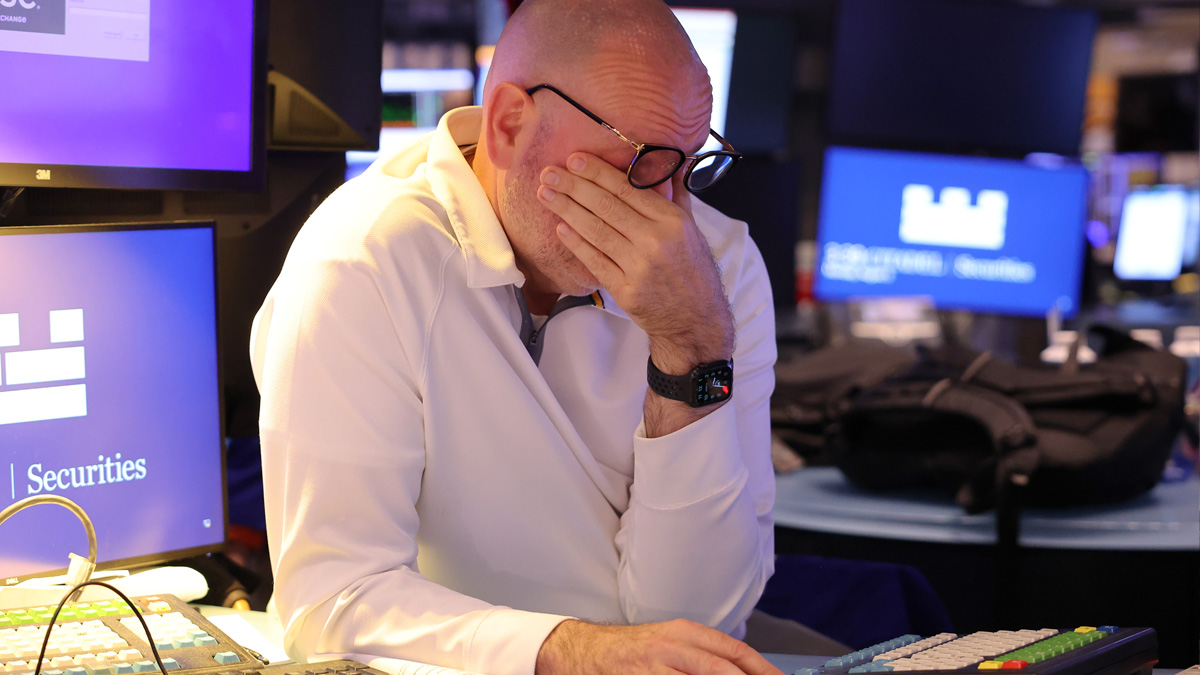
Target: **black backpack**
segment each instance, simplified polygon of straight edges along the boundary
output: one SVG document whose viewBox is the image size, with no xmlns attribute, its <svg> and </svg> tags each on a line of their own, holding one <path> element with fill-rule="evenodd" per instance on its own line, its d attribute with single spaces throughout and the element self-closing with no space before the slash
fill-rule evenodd
<svg viewBox="0 0 1200 675">
<path fill-rule="evenodd" d="M 1018 486 L 1023 504 L 1053 506 L 1123 501 L 1148 491 L 1157 483 L 1184 423 L 1185 362 L 1175 355 L 1149 347 L 1109 328 L 1093 327 L 1093 331 L 1104 343 L 1094 364 L 1062 368 L 1018 366 L 982 353 L 959 347 L 918 350 L 915 363 L 877 381 L 856 388 L 833 406 L 839 411 L 827 430 L 829 458 L 854 485 L 874 490 L 910 486 L 931 486 L 946 489 L 970 513 L 982 512 L 996 505 L 1010 486 Z"/>
</svg>

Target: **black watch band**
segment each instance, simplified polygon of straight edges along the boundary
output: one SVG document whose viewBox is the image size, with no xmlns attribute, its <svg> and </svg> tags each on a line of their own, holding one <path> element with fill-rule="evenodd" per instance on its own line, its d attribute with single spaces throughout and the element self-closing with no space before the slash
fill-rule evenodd
<svg viewBox="0 0 1200 675">
<path fill-rule="evenodd" d="M 685 375 L 668 375 L 657 368 L 651 357 L 647 363 L 647 378 L 650 389 L 662 397 L 683 402 L 695 408 L 717 403 L 728 399 L 732 393 L 732 360 L 720 360 L 698 365 Z"/>
</svg>

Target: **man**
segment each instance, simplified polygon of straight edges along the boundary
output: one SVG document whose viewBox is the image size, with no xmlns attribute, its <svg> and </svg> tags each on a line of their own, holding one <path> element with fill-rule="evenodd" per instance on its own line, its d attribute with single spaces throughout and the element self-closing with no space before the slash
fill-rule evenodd
<svg viewBox="0 0 1200 675">
<path fill-rule="evenodd" d="M 690 196 L 730 163 L 731 148 L 690 167 L 709 134 L 711 91 L 706 72 L 669 9 L 658 0 L 528 0 L 510 19 L 496 49 L 482 108 L 452 110 L 425 141 L 379 162 L 329 197 L 302 229 L 256 321 L 251 352 L 263 400 L 261 423 L 268 527 L 276 576 L 275 598 L 292 655 L 389 656 L 489 673 L 779 673 L 738 638 L 774 566 L 768 405 L 775 357 L 772 303 L 764 265 L 745 228 Z"/>
</svg>

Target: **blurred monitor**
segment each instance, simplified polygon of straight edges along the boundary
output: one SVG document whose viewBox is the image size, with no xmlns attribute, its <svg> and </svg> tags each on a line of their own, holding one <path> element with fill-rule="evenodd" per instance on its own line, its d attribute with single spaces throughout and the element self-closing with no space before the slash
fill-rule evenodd
<svg viewBox="0 0 1200 675">
<path fill-rule="evenodd" d="M 148 0 L 37 0 L 37 2 L 0 2 L 0 69 L 4 74 L 3 103 L 0 107 L 0 185 L 60 187 L 180 189 L 261 189 L 264 179 L 265 149 L 263 113 L 266 76 L 265 29 L 255 0 L 190 0 L 186 2 L 152 2 Z"/>
<path fill-rule="evenodd" d="M 862 297 L 927 296 L 937 308 L 1003 315 L 1043 316 L 1056 307 L 1067 317 L 1079 311 L 1088 175 L 1074 164 L 1051 168 L 1019 161 L 836 147 L 826 151 L 818 228 L 818 258 L 813 291 L 820 300 L 844 301 Z"/>
<path fill-rule="evenodd" d="M 1186 222 L 1182 262 L 1184 270 L 1196 271 L 1200 260 L 1200 187 L 1191 187 L 1187 192 L 1188 215 Z"/>
<path fill-rule="evenodd" d="M 1197 152 L 1200 142 L 1200 72 L 1177 74 L 1163 74 L 1128 76 L 1120 78 L 1118 85 L 1117 114 L 1115 125 L 1115 144 L 1117 152 Z"/>
<path fill-rule="evenodd" d="M 1079 155 L 1085 95 L 1097 18 L 1094 12 L 1082 9 L 1036 7 L 997 3 L 970 3 L 957 0 L 841 0 L 836 21 L 827 127 L 832 142 L 946 152 L 988 153 L 1018 156 L 1037 151 L 1072 156 Z"/>
<path fill-rule="evenodd" d="M 337 4 L 335 17 L 331 16 L 332 7 L 326 0 L 269 0 L 269 60 L 270 116 L 268 149 L 334 151 L 378 149 L 382 92 L 378 88 L 383 50 L 384 0 L 357 0 Z"/>
<path fill-rule="evenodd" d="M 61 495 L 79 504 L 95 523 L 101 567 L 124 567 L 152 563 L 219 549 L 225 542 L 224 446 L 219 385 L 213 226 L 211 222 L 152 225 L 0 228 L 0 508 L 33 495 Z M 85 531 L 73 514 L 58 505 L 30 506 L 0 526 L 0 577 L 5 583 L 64 570 L 70 552 L 87 553 Z"/>
<path fill-rule="evenodd" d="M 1125 281 L 1170 281 L 1179 276 L 1189 256 L 1185 253 L 1189 245 L 1189 223 L 1194 205 L 1190 203 L 1195 193 L 1178 186 L 1158 186 L 1152 189 L 1136 190 L 1127 195 L 1122 207 L 1113 266 L 1114 276 Z M 1196 251 L 1191 251 L 1191 264 L 1195 265 Z M 1191 247 L 1197 246 L 1193 239 Z"/>
</svg>

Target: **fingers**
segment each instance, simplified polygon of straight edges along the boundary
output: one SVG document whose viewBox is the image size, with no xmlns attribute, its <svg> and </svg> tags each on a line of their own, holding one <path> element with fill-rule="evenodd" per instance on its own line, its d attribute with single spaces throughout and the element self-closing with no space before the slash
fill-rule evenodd
<svg viewBox="0 0 1200 675">
<path fill-rule="evenodd" d="M 681 638 L 701 651 L 712 655 L 737 667 L 732 671 L 753 675 L 781 675 L 781 672 L 760 654 L 745 643 L 717 630 L 687 621 L 679 620 L 669 622 L 670 629 L 682 633 Z M 687 671 L 693 673 L 708 671 Z"/>
<path fill-rule="evenodd" d="M 556 229 L 562 243 L 588 268 L 604 288 L 611 289 L 622 276 L 622 270 L 611 258 L 577 232 L 565 222 L 561 222 Z"/>
<path fill-rule="evenodd" d="M 538 188 L 537 194 L 543 205 L 564 220 L 576 232 L 611 259 L 620 263 L 628 261 L 633 246 L 624 233 L 635 231 L 637 226 L 631 220 L 641 218 L 611 194 L 603 191 L 593 184 L 578 179 L 556 167 L 547 167 L 542 174 L 543 184 Z"/>
<path fill-rule="evenodd" d="M 716 654 L 695 647 L 681 647 L 673 650 L 665 657 L 665 665 L 688 675 L 748 675 L 732 662 Z"/>
<path fill-rule="evenodd" d="M 608 193 L 615 196 L 631 210 L 646 218 L 656 219 L 664 216 L 666 201 L 652 190 L 635 188 L 630 183 L 626 172 L 619 170 L 600 158 L 585 152 L 576 152 L 568 157 L 567 168 L 571 173 L 601 188 Z M 684 172 L 680 170 L 675 176 L 679 176 Z"/>
</svg>

